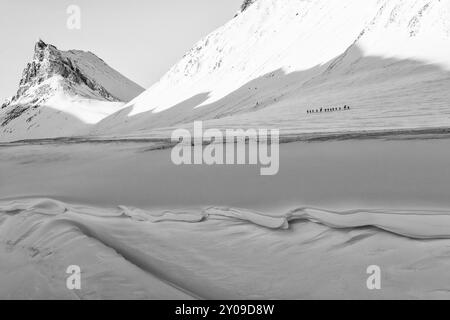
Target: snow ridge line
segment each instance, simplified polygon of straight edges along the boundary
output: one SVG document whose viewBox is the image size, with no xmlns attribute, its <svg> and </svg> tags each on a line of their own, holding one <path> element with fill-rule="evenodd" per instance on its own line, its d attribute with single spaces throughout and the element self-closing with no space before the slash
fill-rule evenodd
<svg viewBox="0 0 450 320">
<path fill-rule="evenodd" d="M 57 217 L 68 212 L 77 216 L 85 215 L 101 219 L 110 218 L 126 218 L 141 223 L 159 223 L 163 222 L 198 223 L 210 220 L 238 221 L 252 224 L 269 229 L 279 229 L 284 230 L 289 229 L 291 223 L 298 221 L 309 221 L 325 225 L 331 228 L 340 229 L 349 228 L 374 227 L 397 235 L 415 239 L 450 239 L 450 210 L 399 210 L 377 209 L 359 209 L 343 211 L 336 211 L 307 207 L 299 207 L 282 214 L 268 214 L 246 209 L 223 207 L 210 207 L 200 210 L 178 210 L 152 211 L 129 207 L 121 206 L 115 209 L 109 209 L 72 205 L 50 199 L 22 199 L 9 201 L 0 201 L 0 214 L 10 215 L 27 214 L 40 214 Z"/>
</svg>

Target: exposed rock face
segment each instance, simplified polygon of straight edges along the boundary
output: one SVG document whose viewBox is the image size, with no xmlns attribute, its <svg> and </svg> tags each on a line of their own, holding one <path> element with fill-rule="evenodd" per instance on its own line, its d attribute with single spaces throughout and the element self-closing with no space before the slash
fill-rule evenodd
<svg viewBox="0 0 450 320">
<path fill-rule="evenodd" d="M 244 0 L 243 4 L 241 6 L 241 12 L 246 10 L 249 6 L 253 4 L 256 0 Z"/>
<path fill-rule="evenodd" d="M 104 88 L 93 80 L 89 78 L 81 72 L 75 61 L 73 61 L 68 57 L 63 55 L 56 47 L 41 40 L 39 40 L 35 45 L 33 60 L 27 64 L 24 70 L 19 84 L 19 88 L 16 95 L 13 97 L 11 102 L 15 101 L 23 95 L 29 88 L 40 84 L 44 81 L 56 75 L 59 75 L 73 84 L 83 84 L 92 90 L 99 93 L 100 96 L 109 101 L 119 101 L 119 99 L 115 97 Z"/>
<path fill-rule="evenodd" d="M 40 39 L 35 45 L 33 59 L 24 68 L 16 95 L 6 101 L 2 104 L 1 109 L 4 109 L 10 106 L 11 108 L 5 112 L 5 116 L 0 121 L 0 126 L 5 126 L 31 108 L 37 109 L 43 103 L 51 96 L 55 89 L 51 84 L 43 84 L 44 81 L 50 79 L 55 76 L 59 76 L 65 81 L 60 84 L 65 92 L 74 93 L 90 98 L 92 94 L 87 94 L 76 90 L 77 86 L 84 85 L 88 87 L 95 95 L 98 99 L 109 101 L 121 101 L 100 85 L 83 73 L 77 63 L 63 52 L 58 50 L 54 45 L 47 44 Z"/>
<path fill-rule="evenodd" d="M 102 117 L 117 111 L 124 102 L 128 101 L 143 91 L 141 87 L 110 67 L 101 59 L 92 53 L 78 50 L 61 51 L 54 46 L 39 40 L 34 47 L 33 59 L 24 68 L 17 92 L 14 96 L 4 102 L 0 108 L 0 140 L 20 138 L 34 138 L 37 128 L 39 128 L 39 137 L 45 137 L 56 134 L 61 135 L 70 134 L 85 124 L 91 124 L 99 121 Z M 65 128 L 72 128 L 70 132 Z"/>
</svg>

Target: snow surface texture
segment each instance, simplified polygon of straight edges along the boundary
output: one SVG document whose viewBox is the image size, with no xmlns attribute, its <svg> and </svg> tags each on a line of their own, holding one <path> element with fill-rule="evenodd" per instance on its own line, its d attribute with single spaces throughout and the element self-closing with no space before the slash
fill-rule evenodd
<svg viewBox="0 0 450 320">
<path fill-rule="evenodd" d="M 90 52 L 85 52 L 76 50 L 62 51 L 51 45 L 40 40 L 36 43 L 33 59 L 24 70 L 17 94 L 5 102 L 0 108 L 0 140 L 10 140 L 65 136 L 76 134 L 86 130 L 86 126 L 94 124 L 123 107 L 124 103 L 128 101 L 144 90 L 111 68 L 102 60 Z"/>
<path fill-rule="evenodd" d="M 5 271 L 0 276 L 0 298 L 63 298 L 67 299 L 120 298 L 130 299 L 159 298 L 207 298 L 212 299 L 247 298 L 359 298 L 449 298 L 448 254 L 450 222 L 448 212 L 392 212 L 370 211 L 336 212 L 307 208 L 297 209 L 279 217 L 244 210 L 227 208 L 211 208 L 195 212 L 174 211 L 159 213 L 127 208 L 111 209 L 67 204 L 49 199 L 26 199 L 0 202 L 0 267 Z M 65 289 L 64 269 L 75 262 L 83 272 L 81 290 L 71 291 Z M 383 291 L 366 289 L 366 267 L 376 262 L 383 270 Z M 394 234 L 383 232 L 369 226 L 390 230 Z M 411 238 L 427 238 L 428 242 L 419 242 Z M 274 233 L 273 228 L 291 229 Z M 293 222 L 306 219 L 304 223 Z"/>
<path fill-rule="evenodd" d="M 277 127 L 298 132 L 337 131 L 389 128 L 399 128 L 448 126 L 450 119 L 449 103 L 450 69 L 450 2 L 437 0 L 364 0 L 285 0 L 257 0 L 225 25 L 198 42 L 161 80 L 127 104 L 126 108 L 100 122 L 93 130 L 94 134 L 118 134 L 149 131 L 162 127 L 174 127 L 198 119 L 209 120 L 207 126 L 216 127 Z M 352 106 L 352 111 L 308 115 L 305 111 L 322 107 L 341 106 L 345 104 Z"/>
<path fill-rule="evenodd" d="M 450 238 L 450 201 L 449 138 L 421 135 L 381 139 L 288 143 L 280 145 L 280 172 L 276 176 L 260 177 L 258 168 L 250 166 L 176 166 L 170 160 L 170 149 L 154 150 L 153 142 L 127 140 L 121 141 L 51 140 L 0 145 L 0 298 L 83 299 L 110 298 L 119 299 L 197 298 L 258 299 L 262 298 L 319 299 L 334 298 L 383 299 L 450 298 Z M 67 267 L 74 264 L 82 267 L 81 291 L 70 291 L 66 289 Z M 371 265 L 379 265 L 382 272 L 382 290 L 368 290 L 366 268 Z"/>
</svg>

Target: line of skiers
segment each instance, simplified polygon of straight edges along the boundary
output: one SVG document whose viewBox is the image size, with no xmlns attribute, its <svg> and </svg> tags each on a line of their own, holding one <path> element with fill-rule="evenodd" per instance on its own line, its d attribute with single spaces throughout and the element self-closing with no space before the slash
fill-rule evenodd
<svg viewBox="0 0 450 320">
<path fill-rule="evenodd" d="M 345 107 L 335 107 L 325 108 L 321 107 L 320 109 L 315 109 L 307 110 L 307 112 L 308 114 L 313 113 L 332 112 L 346 110 L 350 110 L 350 106 L 346 105 L 343 106 Z"/>
</svg>

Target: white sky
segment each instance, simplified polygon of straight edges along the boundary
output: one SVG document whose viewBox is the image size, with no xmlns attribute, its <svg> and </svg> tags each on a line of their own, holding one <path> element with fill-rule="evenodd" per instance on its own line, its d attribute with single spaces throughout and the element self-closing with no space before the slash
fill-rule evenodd
<svg viewBox="0 0 450 320">
<path fill-rule="evenodd" d="M 238 10 L 243 0 L 70 0 L 0 0 L 0 12 L 2 16 L 0 20 L 0 103 L 6 98 L 15 94 L 23 69 L 32 56 L 35 41 L 39 38 L 64 50 L 77 49 L 93 52 L 111 66 L 146 89 L 161 77 L 198 40 L 231 19 Z M 69 30 L 65 25 L 69 16 L 66 12 L 68 6 L 74 4 L 81 8 L 81 30 Z"/>
</svg>

